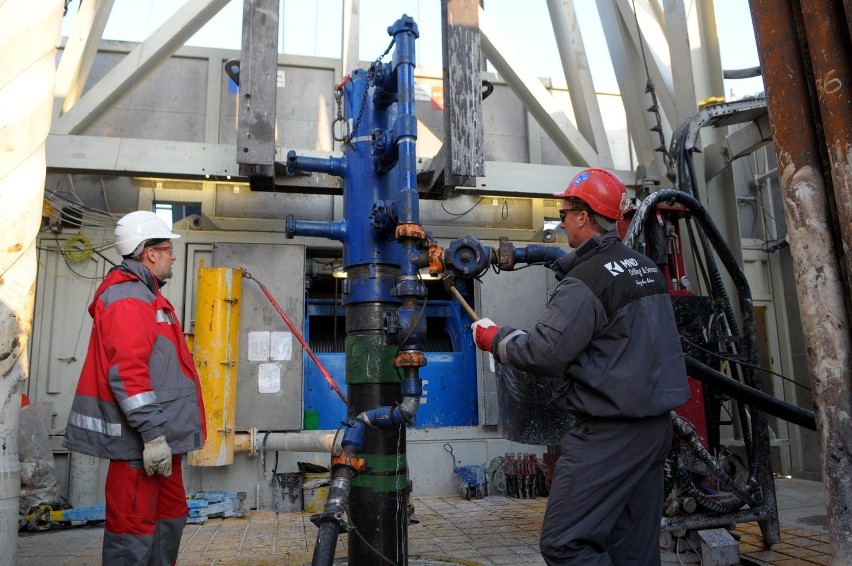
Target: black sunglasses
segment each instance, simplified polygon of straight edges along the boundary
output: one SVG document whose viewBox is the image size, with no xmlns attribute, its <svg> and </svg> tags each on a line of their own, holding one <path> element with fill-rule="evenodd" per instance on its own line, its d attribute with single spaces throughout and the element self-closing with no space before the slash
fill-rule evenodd
<svg viewBox="0 0 852 566">
<path fill-rule="evenodd" d="M 566 216 L 568 212 L 582 212 L 583 210 L 582 208 L 576 207 L 572 207 L 574 208 L 560 209 L 559 212 L 560 222 L 564 222 Z"/>
</svg>

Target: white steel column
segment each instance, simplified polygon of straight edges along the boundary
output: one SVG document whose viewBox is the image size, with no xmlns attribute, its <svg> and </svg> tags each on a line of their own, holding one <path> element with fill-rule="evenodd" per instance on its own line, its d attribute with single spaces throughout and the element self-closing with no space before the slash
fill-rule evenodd
<svg viewBox="0 0 852 566">
<path fill-rule="evenodd" d="M 601 166 L 609 168 L 613 166 L 612 157 L 597 98 L 574 6 L 573 0 L 548 0 L 547 2 L 557 45 L 578 129 L 598 153 Z"/>
<path fill-rule="evenodd" d="M 37 265 L 36 256 L 36 238 L 40 225 L 46 172 L 45 157 L 45 141 L 49 130 L 53 105 L 56 45 L 58 41 L 64 4 L 62 0 L 7 0 L 0 4 L 0 53 L 4 54 L 0 68 L 0 227 L 0 381 L 0 550 L 0 566 L 11 566 L 17 562 L 17 538 L 20 473 L 18 450 L 18 433 L 20 418 L 20 385 L 28 377 L 27 346 L 32 324 Z"/>
<path fill-rule="evenodd" d="M 56 74 L 55 95 L 59 103 L 60 114 L 68 111 L 79 99 L 101 41 L 102 35 L 111 12 L 114 0 L 90 0 L 80 4 L 79 10 L 74 23 L 74 28 L 63 50 L 62 55 Z"/>
</svg>

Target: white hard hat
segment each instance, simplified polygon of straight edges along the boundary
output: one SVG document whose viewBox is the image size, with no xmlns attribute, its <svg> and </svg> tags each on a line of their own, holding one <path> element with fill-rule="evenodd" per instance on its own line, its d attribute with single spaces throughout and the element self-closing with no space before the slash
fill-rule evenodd
<svg viewBox="0 0 852 566">
<path fill-rule="evenodd" d="M 173 239 L 180 238 L 180 235 L 172 233 L 166 223 L 154 213 L 149 211 L 135 211 L 124 216 L 118 221 L 115 231 L 115 249 L 123 257 L 133 255 L 141 250 L 140 246 L 144 241 L 155 239 Z"/>
</svg>

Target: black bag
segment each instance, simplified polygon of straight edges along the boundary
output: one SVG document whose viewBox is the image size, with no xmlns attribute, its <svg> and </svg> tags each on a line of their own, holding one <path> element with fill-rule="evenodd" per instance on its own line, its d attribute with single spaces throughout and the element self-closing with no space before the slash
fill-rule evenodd
<svg viewBox="0 0 852 566">
<path fill-rule="evenodd" d="M 539 445 L 559 445 L 564 435 L 572 425 L 573 418 L 569 413 L 559 406 L 552 396 L 551 378 L 531 374 L 516 370 L 502 364 L 496 363 L 496 375 L 498 410 L 498 432 L 506 439 L 524 444 Z"/>
</svg>

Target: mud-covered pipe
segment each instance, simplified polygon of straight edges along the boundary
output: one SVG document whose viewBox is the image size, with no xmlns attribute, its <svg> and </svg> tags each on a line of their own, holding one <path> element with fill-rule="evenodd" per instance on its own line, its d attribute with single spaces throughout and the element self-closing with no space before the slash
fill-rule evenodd
<svg viewBox="0 0 852 566">
<path fill-rule="evenodd" d="M 820 96 L 849 96 L 846 82 L 836 93 L 836 76 L 818 75 L 803 56 L 806 46 L 797 33 L 797 11 L 801 4 L 790 0 L 749 0 L 763 76 L 787 224 L 791 256 L 817 418 L 822 474 L 825 486 L 828 527 L 834 560 L 838 563 L 852 564 L 852 492 L 849 488 L 850 466 L 850 394 L 852 346 L 846 295 L 849 291 L 843 280 L 840 259 L 848 242 L 842 242 L 833 231 L 823 158 L 843 149 L 838 139 L 822 137 L 824 126 L 815 110 Z M 841 44 L 829 45 L 828 58 L 835 52 L 850 53 L 849 36 L 845 35 Z M 846 13 L 848 27 L 849 3 L 844 2 Z M 820 39 L 808 37 L 807 44 Z"/>
<path fill-rule="evenodd" d="M 0 550 L 0 565 L 15 565 L 21 465 L 19 461 L 18 446 L 21 395 L 20 384 L 29 376 L 29 364 L 27 358 L 28 341 L 32 327 L 38 263 L 37 239 L 41 225 L 45 177 L 45 142 L 49 132 L 54 101 L 54 80 L 56 72 L 56 46 L 59 42 L 63 11 L 61 2 L 37 0 L 9 0 L 0 4 L 0 53 L 5 54 L 0 72 L 0 136 L 3 149 L 0 153 L 0 281 Z"/>
<path fill-rule="evenodd" d="M 690 376 L 739 401 L 743 402 L 769 414 L 786 421 L 811 430 L 816 430 L 815 412 L 785 402 L 735 380 L 697 360 L 690 355 L 685 356 L 687 370 Z"/>
</svg>

